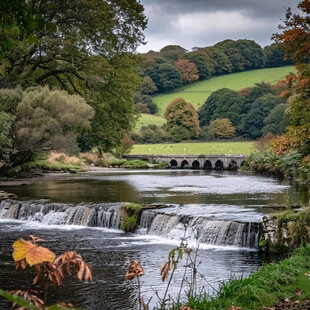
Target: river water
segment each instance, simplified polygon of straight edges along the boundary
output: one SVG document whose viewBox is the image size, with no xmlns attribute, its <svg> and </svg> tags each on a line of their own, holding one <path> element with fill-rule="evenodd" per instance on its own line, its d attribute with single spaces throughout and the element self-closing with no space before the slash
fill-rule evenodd
<svg viewBox="0 0 310 310">
<path fill-rule="evenodd" d="M 197 239 L 199 239 L 198 261 L 199 265 L 198 288 L 214 295 L 220 281 L 250 273 L 262 264 L 263 258 L 257 250 L 257 223 L 261 221 L 263 216 L 275 211 L 265 206 L 272 204 L 285 204 L 307 199 L 303 191 L 298 191 L 290 185 L 272 178 L 234 172 L 196 171 L 184 170 L 159 170 L 127 171 L 120 170 L 68 175 L 52 180 L 20 186 L 4 187 L 6 191 L 16 193 L 18 201 L 10 201 L 0 203 L 0 289 L 19 289 L 40 288 L 31 284 L 32 271 L 14 271 L 11 244 L 18 238 L 25 238 L 30 234 L 40 236 L 48 241 L 45 245 L 58 255 L 67 250 L 76 250 L 92 266 L 93 282 L 80 282 L 76 279 L 66 278 L 63 287 L 49 291 L 49 302 L 64 301 L 71 302 L 76 306 L 91 310 L 100 309 L 137 309 L 136 281 L 126 281 L 124 277 L 131 259 L 137 259 L 144 268 L 145 276 L 141 277 L 142 285 L 142 295 L 145 301 L 149 301 L 152 308 L 158 301 L 156 295 L 163 296 L 166 284 L 161 281 L 160 266 L 167 261 L 169 251 L 178 245 L 184 232 L 184 222 L 188 224 L 187 240 L 191 248 L 195 249 Z M 119 230 L 119 207 L 125 202 L 165 205 L 161 209 L 143 211 L 140 226 L 136 233 L 124 233 Z M 185 261 L 181 261 L 174 277 L 169 293 L 174 299 L 178 294 L 184 272 Z M 0 298 L 0 309 L 9 309 L 8 303 Z"/>
</svg>

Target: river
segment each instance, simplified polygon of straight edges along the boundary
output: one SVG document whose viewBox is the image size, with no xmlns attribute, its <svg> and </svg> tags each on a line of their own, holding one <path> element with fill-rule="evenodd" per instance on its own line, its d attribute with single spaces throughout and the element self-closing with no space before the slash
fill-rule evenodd
<svg viewBox="0 0 310 310">
<path fill-rule="evenodd" d="M 30 234 L 39 236 L 49 241 L 44 244 L 58 255 L 67 250 L 76 250 L 92 266 L 93 282 L 80 282 L 76 279 L 66 278 L 62 287 L 48 291 L 50 302 L 62 301 L 71 302 L 76 306 L 91 310 L 100 309 L 137 309 L 136 281 L 128 281 L 124 279 L 130 259 L 137 259 L 144 268 L 145 276 L 141 277 L 142 285 L 142 295 L 145 301 L 149 301 L 152 308 L 158 301 L 156 295 L 163 296 L 166 284 L 161 281 L 160 266 L 167 261 L 169 252 L 179 244 L 180 238 L 184 233 L 184 222 L 188 225 L 186 237 L 190 247 L 195 249 L 197 238 L 199 242 L 198 258 L 199 264 L 198 288 L 214 295 L 220 281 L 249 274 L 261 265 L 264 259 L 257 249 L 258 224 L 263 216 L 275 211 L 265 206 L 275 204 L 283 204 L 307 199 L 306 194 L 287 183 L 272 178 L 253 175 L 249 173 L 181 170 L 116 170 L 99 172 L 72 174 L 41 182 L 20 186 L 7 186 L 1 189 L 17 194 L 16 200 L 0 203 L 0 289 L 20 289 L 39 288 L 31 285 L 31 271 L 14 270 L 11 245 L 17 238 L 25 238 Z M 135 233 L 124 233 L 119 230 L 119 208 L 125 202 L 165 205 L 163 209 L 143 211 L 140 226 Z M 175 298 L 179 290 L 184 271 L 185 261 L 181 261 L 174 277 L 169 294 Z M 8 303 L 0 298 L 0 309 L 9 309 Z"/>
</svg>

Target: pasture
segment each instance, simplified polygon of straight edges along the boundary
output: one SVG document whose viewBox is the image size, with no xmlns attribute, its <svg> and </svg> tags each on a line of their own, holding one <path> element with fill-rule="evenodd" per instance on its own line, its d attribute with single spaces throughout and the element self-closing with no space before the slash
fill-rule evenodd
<svg viewBox="0 0 310 310">
<path fill-rule="evenodd" d="M 138 144 L 134 145 L 130 153 L 131 154 L 159 154 L 176 155 L 180 154 L 193 155 L 205 154 L 234 155 L 246 155 L 250 154 L 253 150 L 253 142 L 203 142 L 199 143 L 195 142 L 191 143 L 178 143 L 156 144 Z"/>
</svg>

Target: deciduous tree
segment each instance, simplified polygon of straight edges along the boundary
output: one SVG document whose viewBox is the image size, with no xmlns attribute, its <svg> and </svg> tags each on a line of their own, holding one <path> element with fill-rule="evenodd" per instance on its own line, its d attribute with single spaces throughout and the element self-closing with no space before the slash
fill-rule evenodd
<svg viewBox="0 0 310 310">
<path fill-rule="evenodd" d="M 185 128 L 189 131 L 191 137 L 197 137 L 199 133 L 199 122 L 197 113 L 194 107 L 190 102 L 186 102 L 183 98 L 179 97 L 181 98 L 177 98 L 170 102 L 166 109 L 165 114 L 165 118 L 167 121 L 167 126 L 168 130 L 169 130 L 176 126 L 181 126 Z"/>
<path fill-rule="evenodd" d="M 215 134 L 216 137 L 228 139 L 234 137 L 235 133 L 235 128 L 232 124 L 230 120 L 227 118 L 218 118 L 210 122 L 209 129 L 210 131 Z"/>
<path fill-rule="evenodd" d="M 19 88 L 10 90 L 4 89 L 0 90 L 0 110 L 3 110 L 2 115 L 7 126 L 11 123 L 11 129 L 9 134 L 6 139 L 8 147 L 12 147 L 17 151 L 10 154 L 9 158 L 2 153 L 1 161 L 5 164 L 2 168 L 2 170 L 12 167 L 31 160 L 33 155 L 37 152 L 52 150 L 71 150 L 76 149 L 76 137 L 79 131 L 90 126 L 90 120 L 94 114 L 92 108 L 87 104 L 83 98 L 77 95 L 70 95 L 64 91 L 51 91 L 46 87 L 34 87 L 23 91 Z"/>
<path fill-rule="evenodd" d="M 186 59 L 177 59 L 179 60 L 175 63 L 176 67 L 179 71 L 181 73 L 182 83 L 185 84 L 191 83 L 196 81 L 199 79 L 198 70 L 195 64 Z"/>
</svg>

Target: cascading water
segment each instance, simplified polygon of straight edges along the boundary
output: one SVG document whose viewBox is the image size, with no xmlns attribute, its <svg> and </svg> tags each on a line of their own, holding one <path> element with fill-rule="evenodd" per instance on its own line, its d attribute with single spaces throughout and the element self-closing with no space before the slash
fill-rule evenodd
<svg viewBox="0 0 310 310">
<path fill-rule="evenodd" d="M 259 223 L 243 222 L 228 220 L 213 220 L 203 216 L 196 216 L 165 213 L 164 209 L 159 210 L 153 209 L 146 209 L 142 211 L 139 226 L 136 232 L 140 234 L 144 234 L 155 235 L 174 240 L 179 240 L 184 235 L 185 223 L 187 226 L 187 240 L 207 244 L 219 246 L 229 246 L 251 248 L 258 248 L 259 230 Z M 122 203 L 84 204 L 79 204 L 75 205 L 71 204 L 54 203 L 46 200 L 26 201 L 19 201 L 9 199 L 0 201 L 0 219 L 12 219 L 28 221 L 34 221 L 49 225 L 77 225 L 95 227 L 103 227 L 116 229 L 120 228 L 121 219 L 120 208 Z"/>
<path fill-rule="evenodd" d="M 98 227 L 104 227 L 116 229 L 120 229 L 120 204 L 115 203 L 93 204 L 81 204 L 75 205 L 71 204 L 53 203 L 45 200 L 29 201 L 2 200 L 0 203 L 0 219 L 12 219 L 28 221 L 34 221 L 49 225 L 51 224 L 56 225 L 76 225 Z"/>
<path fill-rule="evenodd" d="M 170 239 L 179 240 L 184 234 L 185 224 L 187 227 L 187 232 L 186 234 L 187 240 L 213 245 L 242 247 L 251 248 L 258 248 L 259 232 L 259 223 L 255 222 L 239 222 L 235 221 L 213 220 L 200 216 L 196 217 L 168 214 L 163 213 L 155 210 L 144 210 L 141 216 L 140 227 L 139 231 L 142 233 L 161 236 Z"/>
</svg>

